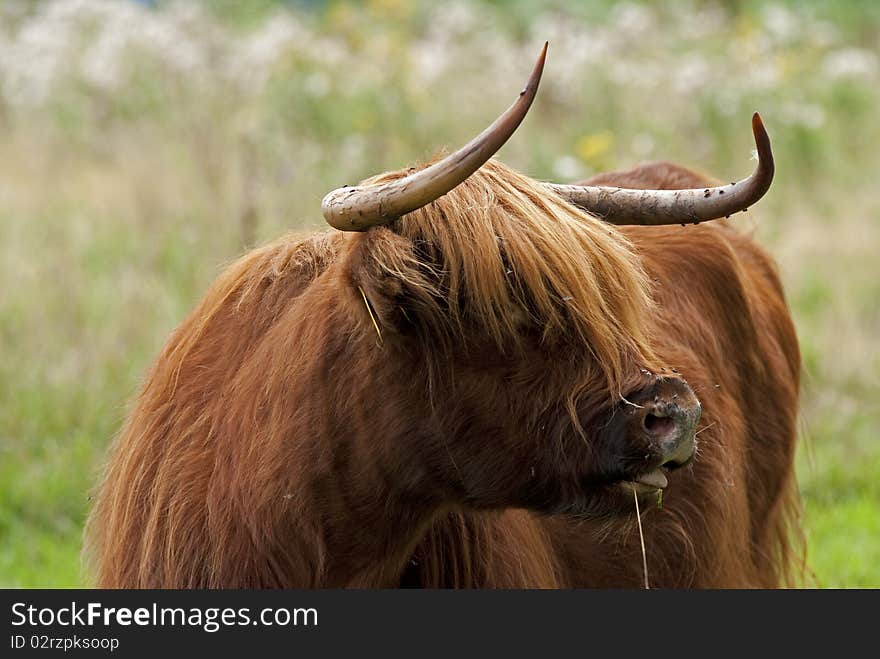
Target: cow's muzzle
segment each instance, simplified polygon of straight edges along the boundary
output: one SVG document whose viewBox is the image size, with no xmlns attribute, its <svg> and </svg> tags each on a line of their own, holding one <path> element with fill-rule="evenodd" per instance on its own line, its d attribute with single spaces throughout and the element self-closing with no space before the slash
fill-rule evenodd
<svg viewBox="0 0 880 659">
<path fill-rule="evenodd" d="M 667 485 L 666 473 L 688 464 L 693 460 L 696 449 L 696 427 L 701 415 L 701 405 L 693 391 L 685 381 L 677 378 L 656 378 L 654 383 L 627 398 L 624 426 L 622 430 L 624 444 L 630 451 L 642 453 L 642 457 L 633 461 L 627 470 L 632 476 L 629 481 L 642 489 L 652 490 L 661 489 Z"/>
</svg>

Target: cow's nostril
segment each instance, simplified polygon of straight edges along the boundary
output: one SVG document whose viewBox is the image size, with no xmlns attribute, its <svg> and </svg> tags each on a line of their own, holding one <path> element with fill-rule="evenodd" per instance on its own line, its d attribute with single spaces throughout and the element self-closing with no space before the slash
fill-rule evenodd
<svg viewBox="0 0 880 659">
<path fill-rule="evenodd" d="M 674 430 L 676 423 L 671 417 L 659 416 L 652 414 L 646 414 L 643 420 L 643 426 L 648 433 L 655 435 L 665 436 Z"/>
</svg>

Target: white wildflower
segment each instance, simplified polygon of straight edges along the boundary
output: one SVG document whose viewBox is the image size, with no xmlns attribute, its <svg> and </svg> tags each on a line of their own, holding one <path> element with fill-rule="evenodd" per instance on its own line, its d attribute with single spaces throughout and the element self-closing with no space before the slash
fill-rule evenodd
<svg viewBox="0 0 880 659">
<path fill-rule="evenodd" d="M 485 26 L 485 22 L 481 20 L 480 14 L 477 7 L 471 3 L 457 1 L 450 3 L 441 3 L 432 14 L 432 23 L 441 31 L 449 35 L 461 34 L 476 29 L 482 30 Z"/>
<path fill-rule="evenodd" d="M 781 5 L 772 4 L 765 7 L 763 11 L 763 24 L 767 31 L 779 41 L 788 41 L 800 35 L 802 31 L 800 22 L 795 14 L 787 8 Z"/>
<path fill-rule="evenodd" d="M 410 61 L 413 66 L 415 79 L 426 85 L 432 83 L 445 74 L 448 69 L 450 59 L 449 52 L 445 39 L 441 42 L 434 39 L 426 39 L 417 43 L 411 52 Z"/>
<path fill-rule="evenodd" d="M 612 21 L 615 27 L 622 32 L 632 36 L 645 33 L 656 27 L 655 15 L 646 6 L 629 2 L 625 2 L 615 6 L 612 12 Z"/>
<path fill-rule="evenodd" d="M 692 54 L 687 57 L 672 73 L 673 78 L 672 82 L 673 90 L 679 94 L 691 94 L 701 89 L 707 89 L 707 81 L 711 79 L 711 68 L 708 62 L 700 55 L 696 54 Z"/>
<path fill-rule="evenodd" d="M 822 72 L 831 79 L 850 78 L 862 77 L 869 78 L 876 76 L 878 72 L 878 57 L 874 52 L 859 48 L 844 48 L 830 52 L 825 58 L 822 65 Z"/>
<path fill-rule="evenodd" d="M 329 92 L 331 88 L 331 81 L 328 75 L 322 72 L 316 72 L 307 76 L 303 83 L 303 87 L 306 94 L 313 97 L 318 98 L 326 96 Z"/>
<path fill-rule="evenodd" d="M 568 156 L 562 156 L 556 159 L 553 164 L 553 171 L 555 176 L 562 181 L 573 181 L 584 177 L 584 171 L 582 163 L 576 157 Z"/>
<path fill-rule="evenodd" d="M 802 102 L 794 102 L 785 104 L 781 107 L 780 115 L 783 121 L 792 125 L 804 127 L 811 130 L 815 130 L 823 126 L 826 119 L 824 110 L 820 107 L 814 104 Z"/>
<path fill-rule="evenodd" d="M 294 49 L 298 43 L 302 45 L 312 42 L 308 31 L 288 14 L 279 12 L 266 19 L 265 23 L 253 33 L 236 40 L 227 35 L 231 42 L 225 50 L 225 73 L 228 79 L 244 91 L 255 95 L 262 90 L 269 78 L 272 69 L 283 56 Z"/>
</svg>

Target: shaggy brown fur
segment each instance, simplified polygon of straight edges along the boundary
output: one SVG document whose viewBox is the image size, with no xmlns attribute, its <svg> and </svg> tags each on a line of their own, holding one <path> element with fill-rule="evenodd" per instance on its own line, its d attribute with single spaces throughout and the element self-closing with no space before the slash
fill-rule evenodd
<svg viewBox="0 0 880 659">
<path fill-rule="evenodd" d="M 703 404 L 697 461 L 671 475 L 662 508 L 643 511 L 650 579 L 654 586 L 775 586 L 785 583 L 797 561 L 797 495 L 793 464 L 799 372 L 797 343 L 774 266 L 758 247 L 722 222 L 682 228 L 613 228 L 549 195 L 541 185 L 492 160 L 449 194 L 390 225 L 359 234 L 322 234 L 303 242 L 285 239 L 246 255 L 225 273 L 173 335 L 156 362 L 115 446 L 88 525 L 87 548 L 100 587 L 385 587 L 401 585 L 491 587 L 638 586 L 642 577 L 631 503 L 609 494 L 608 447 L 601 432 L 626 397 L 656 375 L 687 378 Z M 591 182 L 634 187 L 704 187 L 706 179 L 674 165 L 661 163 L 599 177 Z"/>
</svg>

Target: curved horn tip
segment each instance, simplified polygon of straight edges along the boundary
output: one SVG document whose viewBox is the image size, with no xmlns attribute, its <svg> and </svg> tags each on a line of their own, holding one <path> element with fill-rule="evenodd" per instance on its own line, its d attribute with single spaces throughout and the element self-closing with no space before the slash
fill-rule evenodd
<svg viewBox="0 0 880 659">
<path fill-rule="evenodd" d="M 549 41 L 545 41 L 536 63 L 523 90 L 520 93 L 521 96 L 531 91 L 536 91 L 538 85 L 542 76 L 549 44 Z"/>
<path fill-rule="evenodd" d="M 759 127 L 763 129 L 763 121 L 761 116 L 759 112 L 755 111 L 752 118 L 753 128 L 757 130 Z"/>
<path fill-rule="evenodd" d="M 752 119 L 752 123 L 753 133 L 758 153 L 759 160 L 763 161 L 767 160 L 772 162 L 772 152 L 770 140 L 761 116 L 759 112 L 754 112 Z"/>
</svg>

